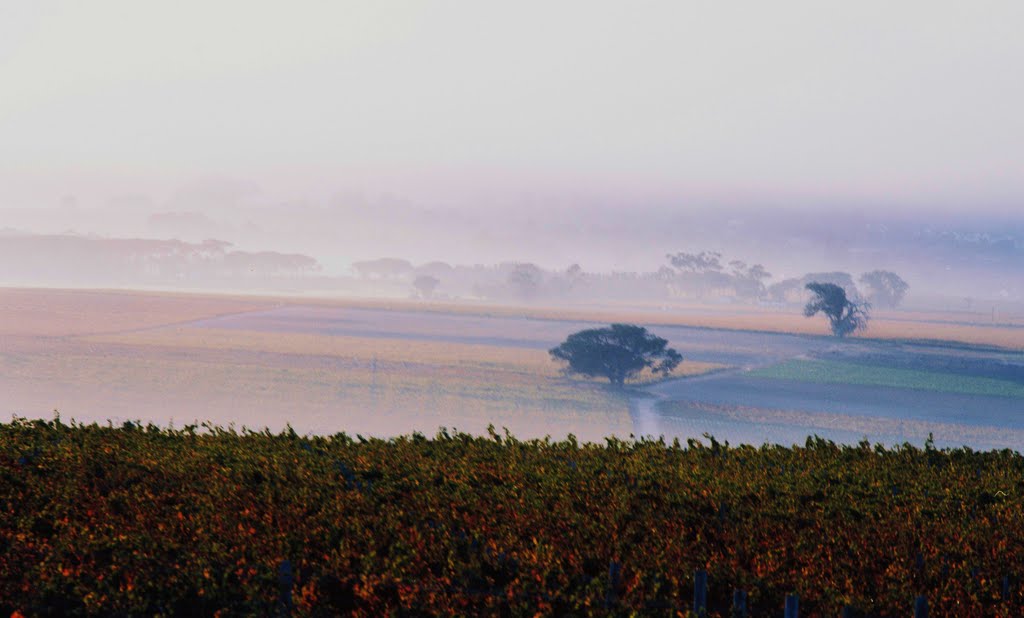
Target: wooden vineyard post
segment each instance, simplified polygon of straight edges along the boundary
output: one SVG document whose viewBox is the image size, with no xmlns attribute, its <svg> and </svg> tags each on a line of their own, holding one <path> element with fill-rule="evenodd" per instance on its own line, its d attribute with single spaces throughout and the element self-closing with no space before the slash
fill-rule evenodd
<svg viewBox="0 0 1024 618">
<path fill-rule="evenodd" d="M 1009 601 L 1010 595 L 1010 584 L 1008 576 L 1003 576 L 1001 583 L 1001 600 L 1005 601 Z"/>
<path fill-rule="evenodd" d="M 707 616 L 707 574 L 706 570 L 697 570 L 694 575 L 694 592 L 693 611 L 698 616 Z"/>
<path fill-rule="evenodd" d="M 796 594 L 786 595 L 785 604 L 785 609 L 784 618 L 799 618 L 799 604 L 798 597 Z"/>
</svg>

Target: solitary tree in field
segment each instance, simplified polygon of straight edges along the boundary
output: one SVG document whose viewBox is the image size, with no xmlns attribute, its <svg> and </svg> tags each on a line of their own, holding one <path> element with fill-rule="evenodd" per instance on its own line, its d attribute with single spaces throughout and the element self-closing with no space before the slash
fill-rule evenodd
<svg viewBox="0 0 1024 618">
<path fill-rule="evenodd" d="M 588 329 L 572 334 L 559 346 L 548 350 L 553 359 L 568 362 L 567 371 L 591 377 L 605 377 L 614 385 L 619 386 L 649 367 L 656 374 L 668 375 L 682 362 L 682 356 L 675 350 L 667 347 L 667 341 L 650 333 L 643 327 L 625 324 L 613 324 L 607 328 Z"/>
<path fill-rule="evenodd" d="M 844 288 L 833 283 L 810 282 L 805 287 L 814 295 L 804 308 L 805 317 L 812 317 L 821 311 L 829 320 L 833 334 L 839 337 L 843 337 L 866 328 L 868 319 L 868 311 L 870 307 L 868 302 L 857 303 L 848 299 Z"/>
<path fill-rule="evenodd" d="M 863 274 L 859 280 L 868 288 L 867 296 L 874 304 L 890 308 L 894 308 L 901 303 L 906 292 L 909 288 L 909 284 L 898 275 L 890 271 L 877 270 Z"/>
</svg>

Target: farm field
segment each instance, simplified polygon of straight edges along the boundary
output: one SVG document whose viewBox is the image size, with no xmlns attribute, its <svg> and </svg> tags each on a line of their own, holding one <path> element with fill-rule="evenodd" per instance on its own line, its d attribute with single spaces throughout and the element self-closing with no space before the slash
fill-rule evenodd
<svg viewBox="0 0 1024 618">
<path fill-rule="evenodd" d="M 650 387 L 653 398 L 634 403 L 634 412 L 641 412 L 650 433 L 696 438 L 708 432 L 723 440 L 737 442 L 793 444 L 812 434 L 845 443 L 854 443 L 863 438 L 892 445 L 908 441 L 919 445 L 931 434 L 939 445 L 1024 449 L 1024 357 L 1017 353 L 869 342 L 845 343 L 829 347 L 813 348 L 785 360 L 770 359 L 688 381 L 672 381 Z"/>
<path fill-rule="evenodd" d="M 824 321 L 772 313 L 759 330 L 735 330 L 665 323 L 704 319 L 706 308 L 669 318 L 660 313 L 606 315 L 597 311 L 462 307 L 398 302 L 229 297 L 139 292 L 0 290 L 0 384 L 6 413 L 49 419 L 57 409 L 64 419 L 119 423 L 131 419 L 177 426 L 206 420 L 225 426 L 280 429 L 287 423 L 300 432 L 327 434 L 341 430 L 385 437 L 419 431 L 430 435 L 441 426 L 483 434 L 491 424 L 527 438 L 573 434 L 586 441 L 633 434 L 688 438 L 708 433 L 733 442 L 797 444 L 813 432 L 840 441 L 922 442 L 932 432 L 938 444 L 1023 449 L 1024 355 L 1012 349 L 976 348 L 963 341 L 945 344 L 861 338 L 844 341 L 805 332 L 775 332 L 771 329 L 797 317 L 803 330 L 824 329 Z M 565 378 L 545 352 L 573 331 L 594 326 L 597 319 L 640 321 L 681 351 L 686 360 L 675 375 L 689 379 L 664 381 L 627 392 L 616 392 L 600 382 Z M 931 339 L 949 316 L 936 315 L 912 323 Z M 764 311 L 719 316 L 739 328 Z M 997 329 L 1009 343 L 1020 330 L 1009 326 Z"/>
<path fill-rule="evenodd" d="M 823 320 L 809 320 L 803 317 L 799 309 L 681 302 L 639 306 L 621 304 L 597 306 L 512 306 L 470 302 L 449 302 L 394 299 L 348 299 L 302 298 L 298 304 L 310 307 L 340 307 L 425 313 L 466 315 L 497 318 L 501 317 L 576 322 L 630 322 L 650 325 L 685 326 L 731 330 L 747 330 L 806 335 L 828 335 L 829 331 Z M 865 337 L 882 340 L 953 342 L 972 345 L 1024 350 L 1024 313 L 1000 314 L 995 324 L 990 315 L 982 312 L 875 310 L 872 314 L 871 329 Z M 268 297 L 267 302 L 280 302 L 278 298 Z"/>
<path fill-rule="evenodd" d="M 6 413 L 49 419 L 57 409 L 63 418 L 89 422 L 139 420 L 167 426 L 209 421 L 226 426 L 281 429 L 287 423 L 300 432 L 331 433 L 341 430 L 379 436 L 420 431 L 431 434 L 442 426 L 482 434 L 491 423 L 526 436 L 565 436 L 572 432 L 582 439 L 600 440 L 607 435 L 628 436 L 632 430 L 627 397 L 597 382 L 565 378 L 545 350 L 570 331 L 568 325 L 531 335 L 526 328 L 502 333 L 462 322 L 460 339 L 423 335 L 433 331 L 430 321 L 394 332 L 325 332 L 321 329 L 284 332 L 261 325 L 258 310 L 294 312 L 269 301 L 128 293 L 20 291 L 0 291 L 0 344 L 0 388 Z M 209 323 L 228 315 L 242 316 L 251 311 L 257 323 L 243 329 Z M 676 371 L 677 375 L 698 374 L 718 367 L 712 363 L 686 362 Z M 57 325 L 42 328 L 49 314 Z M 538 338 L 529 345 L 523 343 L 531 336 Z"/>
<path fill-rule="evenodd" d="M 116 290 L 87 290 L 0 288 L 0 337 L 61 337 L 108 332 L 122 332 L 187 322 L 201 318 L 269 308 L 278 305 L 280 301 L 241 297 Z"/>
<path fill-rule="evenodd" d="M 969 444 L 977 447 L 1024 448 L 1024 435 L 1016 430 L 1024 420 L 1024 357 L 1018 352 L 867 339 L 838 341 L 831 337 L 662 325 L 650 328 L 666 338 L 690 360 L 733 369 L 695 378 L 662 382 L 647 388 L 656 398 L 631 400 L 633 434 L 688 438 L 712 433 L 721 439 L 759 444 L 766 440 L 797 444 L 813 433 L 850 443 L 865 437 L 890 444 L 910 440 L 921 444 L 932 432 L 941 444 Z M 196 322 L 194 326 L 219 330 L 259 330 L 276 333 L 307 333 L 495 345 L 542 350 L 574 330 L 588 326 L 586 322 L 431 312 L 424 315 L 401 308 L 386 312 L 360 307 L 342 309 L 303 305 L 225 316 Z M 793 413 L 765 423 L 756 419 L 781 410 Z M 713 412 L 724 407 L 735 415 L 726 421 Z M 850 422 L 839 422 L 834 415 L 851 416 Z"/>
<path fill-rule="evenodd" d="M 851 362 L 799 360 L 791 360 L 779 364 L 754 370 L 746 374 L 751 377 L 800 381 L 824 384 L 846 384 L 889 387 L 937 392 L 1016 398 L 1024 398 L 1024 382 L 952 373 L 904 369 L 890 366 L 860 364 Z"/>
</svg>

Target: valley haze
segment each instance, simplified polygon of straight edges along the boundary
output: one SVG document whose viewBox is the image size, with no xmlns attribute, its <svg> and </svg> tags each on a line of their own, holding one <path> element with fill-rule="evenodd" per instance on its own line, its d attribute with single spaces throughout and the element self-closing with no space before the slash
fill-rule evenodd
<svg viewBox="0 0 1024 618">
<path fill-rule="evenodd" d="M 91 4 L 60 1 L 0 6 L 0 283 L 4 404 L 12 414 L 186 422 L 185 417 L 242 425 L 394 433 L 457 424 L 474 431 L 505 425 L 525 435 L 697 435 L 713 429 L 747 440 L 797 441 L 801 433 L 921 441 L 928 433 L 981 445 L 1020 447 L 1016 417 L 1024 319 L 1024 84 L 1007 69 L 1024 64 L 1021 3 L 997 0 L 982 10 L 955 2 L 862 3 L 852 6 L 806 1 L 743 8 L 688 2 L 654 2 L 641 8 L 589 2 L 470 7 L 458 2 L 301 4 L 298 8 L 236 2 L 151 6 L 107 0 Z M 620 321 L 641 324 L 675 344 L 686 360 L 674 379 L 621 392 L 565 375 L 545 353 L 576 329 Z M 845 341 L 830 339 L 824 318 L 802 318 L 809 282 L 835 283 L 854 301 L 873 304 L 867 331 Z M 894 295 L 877 288 L 887 276 L 906 284 Z"/>
<path fill-rule="evenodd" d="M 787 0 L 747 3 L 697 1 L 238 0 L 153 2 L 130 0 L 0 0 L 0 616 L 647 616 L 901 616 L 1021 616 L 1024 599 L 1024 3 L 1020 0 Z"/>
</svg>

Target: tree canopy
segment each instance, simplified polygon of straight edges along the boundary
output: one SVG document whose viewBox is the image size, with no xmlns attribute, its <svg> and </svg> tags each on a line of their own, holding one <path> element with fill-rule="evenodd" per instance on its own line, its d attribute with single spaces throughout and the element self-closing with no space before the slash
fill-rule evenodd
<svg viewBox="0 0 1024 618">
<path fill-rule="evenodd" d="M 613 324 L 609 327 L 583 330 L 570 335 L 563 343 L 548 351 L 553 359 L 568 362 L 567 371 L 591 377 L 605 377 L 613 384 L 619 386 L 648 368 L 655 374 L 669 375 L 683 359 L 676 350 L 667 347 L 667 341 L 650 333 L 643 327 L 626 324 Z"/>
<path fill-rule="evenodd" d="M 509 287 L 516 291 L 518 295 L 524 298 L 532 298 L 538 291 L 543 283 L 544 273 L 542 269 L 536 265 L 531 263 L 517 263 L 507 276 L 507 283 Z"/>
<path fill-rule="evenodd" d="M 437 287 L 440 283 L 440 280 L 436 277 L 429 275 L 419 275 L 413 282 L 413 286 L 419 294 L 421 298 L 427 299 L 432 297 Z"/>
<path fill-rule="evenodd" d="M 665 255 L 671 264 L 681 271 L 697 273 L 718 272 L 722 270 L 721 260 L 722 256 L 721 252 L 707 251 L 703 251 L 699 253 L 691 253 L 681 252 Z"/>
<path fill-rule="evenodd" d="M 868 289 L 867 296 L 874 304 L 890 308 L 895 308 L 901 303 L 910 285 L 897 274 L 889 271 L 877 270 L 863 274 L 859 279 Z"/>
<path fill-rule="evenodd" d="M 804 308 L 805 317 L 811 317 L 819 313 L 824 313 L 829 320 L 833 334 L 839 337 L 843 337 L 866 328 L 868 319 L 868 310 L 871 306 L 866 302 L 857 303 L 848 299 L 844 288 L 833 283 L 810 282 L 805 287 L 814 295 Z"/>
</svg>

